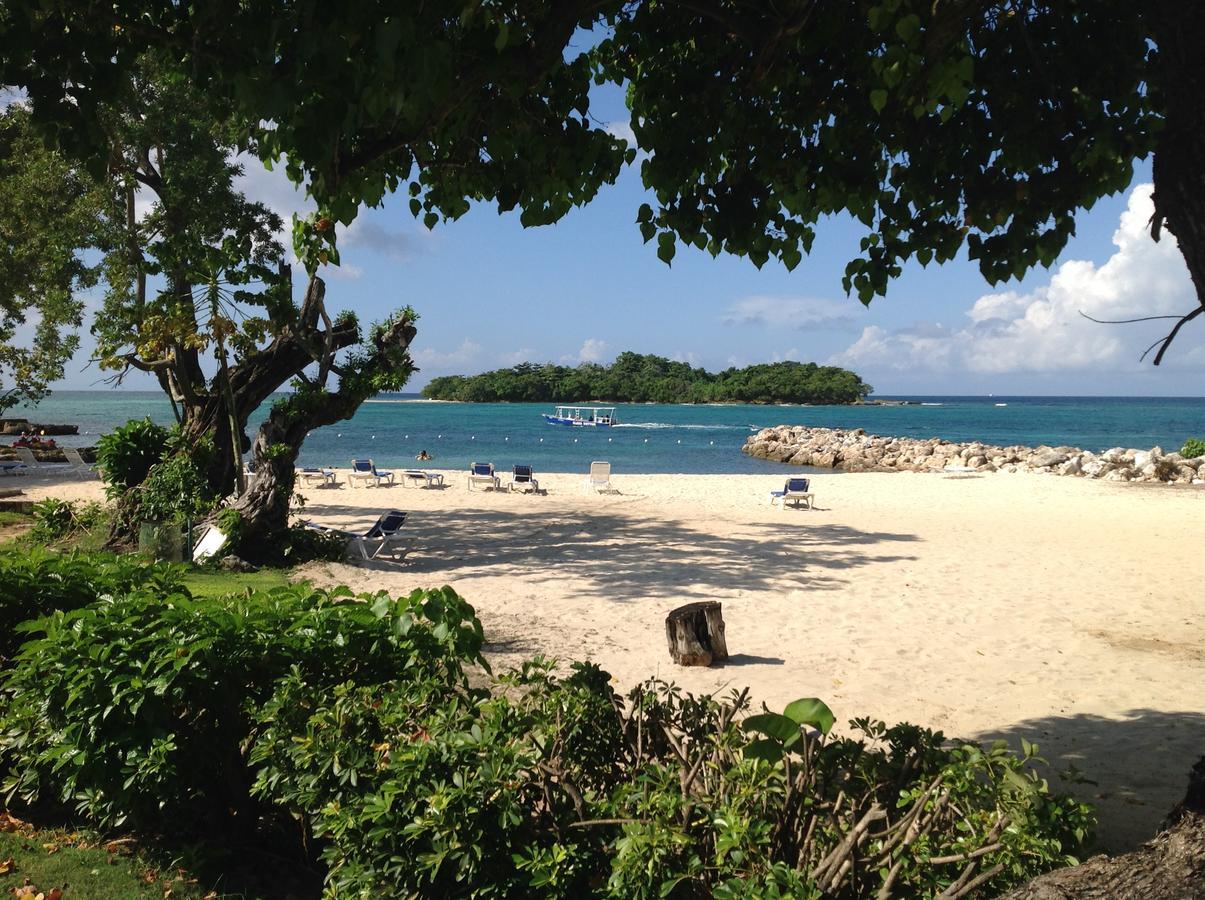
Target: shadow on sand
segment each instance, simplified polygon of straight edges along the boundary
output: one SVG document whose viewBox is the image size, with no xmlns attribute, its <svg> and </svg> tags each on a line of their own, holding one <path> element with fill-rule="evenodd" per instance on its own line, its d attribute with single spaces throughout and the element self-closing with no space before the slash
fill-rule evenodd
<svg viewBox="0 0 1205 900">
<path fill-rule="evenodd" d="M 1119 719 L 1086 714 L 1029 719 L 1009 727 L 972 736 L 977 741 L 1003 739 L 1019 751 L 1021 736 L 1039 745 L 1039 755 L 1051 763 L 1047 776 L 1053 790 L 1067 791 L 1096 806 L 1100 822 L 1098 834 L 1099 849 L 1112 853 L 1130 851 L 1156 834 L 1164 817 L 1185 795 L 1190 767 L 1205 753 L 1205 714 L 1140 709 L 1132 710 Z M 1074 784 L 1060 779 L 1057 774 L 1071 767 L 1096 784 Z"/>
<path fill-rule="evenodd" d="M 412 515 L 405 528 L 414 535 L 417 552 L 410 556 L 404 570 L 418 576 L 429 576 L 432 583 L 473 575 L 521 575 L 527 581 L 564 583 L 575 593 L 620 602 L 663 597 L 710 599 L 745 590 L 832 590 L 840 587 L 854 568 L 916 558 L 883 552 L 886 546 L 920 540 L 915 534 L 867 531 L 790 516 L 781 521 L 733 524 L 731 532 L 717 535 L 704 529 L 708 522 L 651 520 L 613 508 L 596 511 L 550 511 L 547 515 L 501 510 L 426 511 Z M 362 508 L 324 503 L 314 497 L 306 512 L 318 521 L 333 518 L 372 519 Z M 397 563 L 373 562 L 362 566 L 383 571 L 400 571 Z"/>
</svg>

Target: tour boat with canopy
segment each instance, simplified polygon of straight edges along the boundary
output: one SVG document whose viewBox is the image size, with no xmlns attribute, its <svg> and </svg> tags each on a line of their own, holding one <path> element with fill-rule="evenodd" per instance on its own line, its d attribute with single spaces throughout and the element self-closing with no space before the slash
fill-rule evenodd
<svg viewBox="0 0 1205 900">
<path fill-rule="evenodd" d="M 550 424 L 574 426 L 609 427 L 616 424 L 613 407 L 557 406 L 554 414 L 543 414 L 545 421 Z"/>
</svg>

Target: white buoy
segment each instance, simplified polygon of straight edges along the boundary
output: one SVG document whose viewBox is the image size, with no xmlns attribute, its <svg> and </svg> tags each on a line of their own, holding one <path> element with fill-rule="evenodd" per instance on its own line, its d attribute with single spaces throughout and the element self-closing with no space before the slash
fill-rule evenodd
<svg viewBox="0 0 1205 900">
<path fill-rule="evenodd" d="M 612 438 L 609 437 L 608 440 L 608 442 L 612 442 Z"/>
<path fill-rule="evenodd" d="M 438 439 L 442 439 L 442 434 L 440 434 L 439 436 L 438 434 Z"/>
<path fill-rule="evenodd" d="M 578 442 L 578 439 L 576 438 L 574 438 L 573 442 L 576 443 Z"/>
<path fill-rule="evenodd" d="M 405 439 L 408 439 L 409 437 L 409 436 L 407 433 L 405 436 Z"/>
<path fill-rule="evenodd" d="M 681 440 L 679 438 L 677 441 L 677 444 L 681 444 Z"/>
<path fill-rule="evenodd" d="M 646 442 L 647 444 L 648 440 L 646 437 L 644 440 L 645 444 Z"/>
<path fill-rule="evenodd" d="M 371 436 L 372 441 L 373 440 L 375 440 L 375 434 Z"/>
<path fill-rule="evenodd" d="M 504 441 L 509 441 L 509 437 L 504 437 Z"/>
<path fill-rule="evenodd" d="M 709 442 L 710 445 L 714 445 L 714 440 L 710 441 Z"/>
<path fill-rule="evenodd" d="M 340 433 L 336 436 L 340 438 L 343 436 L 342 433 Z"/>
<path fill-rule="evenodd" d="M 475 440 L 475 436 L 471 436 L 471 440 Z"/>
<path fill-rule="evenodd" d="M 539 442 L 543 442 L 544 439 L 541 437 L 539 440 Z"/>
</svg>

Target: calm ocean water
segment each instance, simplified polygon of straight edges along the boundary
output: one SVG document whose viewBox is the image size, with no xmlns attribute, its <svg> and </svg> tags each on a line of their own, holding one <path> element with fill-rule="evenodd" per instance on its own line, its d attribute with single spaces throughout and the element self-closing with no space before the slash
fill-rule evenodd
<svg viewBox="0 0 1205 900">
<path fill-rule="evenodd" d="M 346 466 L 353 456 L 370 456 L 381 466 L 408 466 L 423 448 L 435 457 L 428 467 L 462 470 L 472 461 L 492 461 L 502 470 L 516 463 L 530 463 L 538 471 L 585 471 L 592 459 L 609 459 L 620 473 L 762 473 L 783 471 L 785 465 L 747 458 L 738 451 L 751 430 L 781 424 L 863 429 L 876 434 L 961 441 L 980 440 L 993 444 L 1070 445 L 1097 451 L 1115 446 L 1177 450 L 1188 436 L 1205 437 L 1205 398 L 908 397 L 923 404 L 903 407 L 824 407 L 724 405 L 714 406 L 625 405 L 617 406 L 617 428 L 568 428 L 544 424 L 540 414 L 551 410 L 547 404 L 456 404 L 424 402 L 407 395 L 367 402 L 352 420 L 313 432 L 304 443 L 301 464 Z M 78 423 L 81 435 L 60 440 L 69 447 L 94 444 L 97 435 L 129 419 L 148 415 L 165 424 L 173 421 L 164 395 L 141 391 L 57 392 L 34 409 L 13 409 L 7 416 L 26 415 L 35 421 Z"/>
</svg>

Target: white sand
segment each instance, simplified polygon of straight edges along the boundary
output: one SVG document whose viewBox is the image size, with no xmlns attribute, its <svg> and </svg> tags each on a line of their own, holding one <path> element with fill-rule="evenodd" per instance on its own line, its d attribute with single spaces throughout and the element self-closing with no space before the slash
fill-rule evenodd
<svg viewBox="0 0 1205 900">
<path fill-rule="evenodd" d="M 1100 786 L 1080 790 L 1101 808 L 1103 842 L 1120 849 L 1153 835 L 1162 816 L 1182 797 L 1188 769 L 1205 748 L 1205 492 L 1199 488 L 1130 485 L 1037 475 L 842 474 L 813 477 L 818 509 L 781 511 L 768 505 L 768 494 L 782 479 L 762 476 L 614 476 L 620 495 L 586 495 L 580 475 L 539 475 L 546 497 L 466 490 L 464 474 L 456 471 L 443 491 L 406 488 L 307 489 L 307 516 L 329 525 L 364 527 L 387 508 L 407 509 L 418 548 L 407 561 L 306 568 L 310 578 L 397 593 L 448 583 L 474 605 L 485 627 L 495 669 L 536 654 L 598 661 L 623 690 L 654 674 L 698 692 L 749 685 L 756 700 L 776 710 L 797 697 L 818 696 L 830 704 L 840 721 L 859 716 L 911 721 L 959 737 L 1035 740 L 1057 771 L 1072 763 Z M 730 660 L 723 668 L 681 669 L 668 659 L 663 622 L 672 607 L 703 599 L 723 601 Z"/>
</svg>

